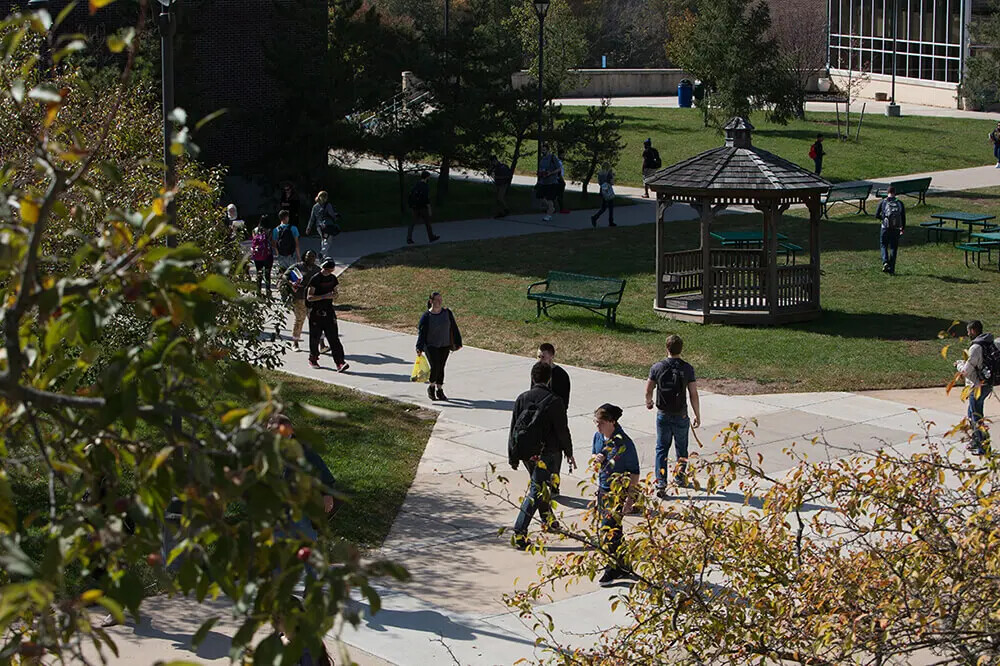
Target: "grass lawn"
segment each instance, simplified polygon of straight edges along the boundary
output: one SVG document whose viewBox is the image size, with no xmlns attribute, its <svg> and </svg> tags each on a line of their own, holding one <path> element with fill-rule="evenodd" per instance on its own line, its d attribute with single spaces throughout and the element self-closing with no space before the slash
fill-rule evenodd
<svg viewBox="0 0 1000 666">
<path fill-rule="evenodd" d="M 377 548 L 386 537 L 410 486 L 434 424 L 435 412 L 280 372 L 262 371 L 262 376 L 271 386 L 280 385 L 280 394 L 287 400 L 304 402 L 346 413 L 348 418 L 337 421 L 326 421 L 310 415 L 296 417 L 297 424 L 309 426 L 322 436 L 319 440 L 309 442 L 328 464 L 341 490 L 349 497 L 330 522 L 332 536 L 350 541 L 363 549 Z M 27 472 L 14 468 L 9 469 L 16 511 L 21 518 L 37 513 L 43 517 L 48 511 L 47 475 L 40 464 L 30 465 Z M 29 528 L 24 547 L 28 554 L 41 559 L 44 539 L 41 525 Z M 155 588 L 155 579 L 144 563 L 136 563 L 136 571 L 149 589 Z M 82 583 L 72 572 L 67 583 L 74 588 Z M 17 451 L 12 449 L 11 456 L 18 457 Z M 236 518 L 239 509 L 230 512 Z"/>
<path fill-rule="evenodd" d="M 945 385 L 952 373 L 951 361 L 941 358 L 939 334 L 955 320 L 982 319 L 994 330 L 1000 277 L 995 260 L 990 271 L 964 267 L 963 254 L 947 243 L 927 244 L 918 223 L 940 210 L 996 211 L 1000 188 L 929 198 L 929 205 L 909 208 L 909 229 L 901 245 L 896 277 L 883 275 L 878 254 L 878 226 L 871 217 L 858 216 L 839 205 L 822 228 L 822 317 L 814 322 L 772 328 L 690 324 L 664 319 L 654 313 L 654 231 L 652 225 L 604 230 L 571 232 L 416 248 L 364 259 L 341 278 L 342 299 L 357 308 L 350 316 L 399 330 L 413 331 L 427 291 L 440 289 L 457 316 L 467 344 L 530 357 L 540 341 L 554 342 L 562 362 L 643 378 L 651 363 L 664 355 L 665 335 L 678 332 L 685 340 L 685 355 L 696 367 L 710 389 L 732 392 L 851 390 Z M 553 319 L 535 319 L 535 305 L 524 297 L 528 283 L 543 279 L 549 269 L 628 278 L 616 330 L 604 329 L 602 318 L 578 308 L 555 309 Z M 697 222 L 675 222 L 667 235 L 668 251 L 697 247 Z M 809 233 L 804 211 L 790 211 L 780 229 L 795 242 L 806 247 Z M 720 219 L 721 229 L 759 228 L 759 215 L 733 215 Z M 957 344 L 948 357 L 958 358 Z"/>
<path fill-rule="evenodd" d="M 814 166 L 808 156 L 809 147 L 819 132 L 823 134 L 826 153 L 822 176 L 834 182 L 970 167 L 993 163 L 992 149 L 986 137 L 994 125 L 989 121 L 931 117 L 888 118 L 881 114 L 866 113 L 861 129 L 860 142 L 838 142 L 835 114 L 809 112 L 804 120 L 794 120 L 784 126 L 766 122 L 763 113 L 754 114 L 752 121 L 756 128 L 753 138 L 754 144 L 811 170 Z M 724 144 L 724 137 L 717 129 L 704 127 L 699 109 L 615 108 L 614 113 L 624 119 L 622 133 L 626 145 L 617 169 L 617 183 L 641 187 L 641 162 L 642 142 L 649 136 L 660 153 L 664 167 Z M 586 107 L 563 107 L 563 113 L 569 116 L 586 114 Z M 852 138 L 856 130 L 857 114 L 852 113 Z M 534 155 L 535 145 L 532 141 L 528 146 Z M 533 164 L 529 155 L 522 164 Z M 842 111 L 841 123 L 846 119 Z"/>
<path fill-rule="evenodd" d="M 331 170 L 331 196 L 335 207 L 342 216 L 342 226 L 345 231 L 354 231 L 402 226 L 410 223 L 411 216 L 408 210 L 405 214 L 400 212 L 397 179 L 395 173 L 353 169 Z M 432 206 L 434 222 L 489 218 L 495 216 L 495 189 L 493 183 L 451 179 L 448 198 L 443 206 Z M 539 212 L 535 207 L 532 187 L 514 186 L 508 193 L 506 200 L 512 214 Z M 578 191 L 565 191 L 565 205 L 571 210 L 600 207 L 595 185 L 586 197 Z M 406 190 L 407 195 L 417 176 L 408 176 Z M 432 199 L 437 186 L 436 178 L 431 178 Z M 627 199 L 620 199 L 617 204 L 626 205 L 630 203 Z"/>
</svg>

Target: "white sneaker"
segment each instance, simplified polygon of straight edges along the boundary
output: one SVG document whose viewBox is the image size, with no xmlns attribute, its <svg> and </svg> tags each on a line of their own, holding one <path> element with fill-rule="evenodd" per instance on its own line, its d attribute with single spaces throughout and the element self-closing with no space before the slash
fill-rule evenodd
<svg viewBox="0 0 1000 666">
<path fill-rule="evenodd" d="M 995 167 L 995 168 L 1000 169 L 1000 162 L 998 162 L 996 166 Z"/>
<path fill-rule="evenodd" d="M 552 216 L 550 215 L 545 215 L 547 216 L 543 216 L 542 220 L 543 222 L 547 222 L 552 220 Z"/>
</svg>

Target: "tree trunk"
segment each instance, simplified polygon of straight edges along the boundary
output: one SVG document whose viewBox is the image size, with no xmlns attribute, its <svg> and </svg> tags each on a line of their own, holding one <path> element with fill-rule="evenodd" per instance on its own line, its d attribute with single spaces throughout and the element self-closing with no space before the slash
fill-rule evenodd
<svg viewBox="0 0 1000 666">
<path fill-rule="evenodd" d="M 518 135 L 520 136 L 515 137 L 515 141 L 512 155 L 510 167 L 512 171 L 516 171 L 516 167 L 520 157 L 521 148 L 524 140 L 522 135 Z"/>
<path fill-rule="evenodd" d="M 439 175 L 435 199 L 435 204 L 439 206 L 443 205 L 446 199 L 449 190 L 450 176 L 450 170 L 451 160 L 449 156 L 443 156 L 439 170 Z"/>
</svg>

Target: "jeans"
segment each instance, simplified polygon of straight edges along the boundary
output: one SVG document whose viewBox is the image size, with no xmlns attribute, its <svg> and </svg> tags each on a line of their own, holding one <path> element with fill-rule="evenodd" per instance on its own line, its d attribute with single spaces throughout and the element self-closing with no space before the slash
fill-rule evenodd
<svg viewBox="0 0 1000 666">
<path fill-rule="evenodd" d="M 823 156 L 819 156 L 814 159 L 815 171 L 816 175 L 820 175 L 822 170 Z"/>
<path fill-rule="evenodd" d="M 621 569 L 626 568 L 623 558 L 619 552 L 623 538 L 623 502 L 612 503 L 608 494 L 599 490 L 597 497 L 597 506 L 601 521 L 600 534 L 608 552 L 612 566 Z"/>
<path fill-rule="evenodd" d="M 530 476 L 530 483 L 514 527 L 515 534 L 525 535 L 536 511 L 541 514 L 541 518 L 546 524 L 555 519 L 551 510 L 549 485 L 551 477 L 559 461 L 561 455 L 558 451 L 554 454 L 545 452 L 541 459 L 545 464 L 545 468 L 531 461 L 525 461 L 524 464 Z"/>
<path fill-rule="evenodd" d="M 596 227 L 596 222 L 607 209 L 609 216 L 609 224 L 614 225 L 614 199 L 609 200 L 602 198 L 602 204 L 600 209 L 596 214 L 592 216 L 592 221 Z"/>
<path fill-rule="evenodd" d="M 683 480 L 686 474 L 690 421 L 688 415 L 672 415 L 658 410 L 656 419 L 657 433 L 657 440 L 655 452 L 656 480 L 658 488 L 664 488 L 667 483 L 667 478 L 670 468 L 668 455 L 672 441 L 676 448 L 676 453 L 679 465 L 677 476 L 677 480 Z"/>
<path fill-rule="evenodd" d="M 325 335 L 332 351 L 333 359 L 338 367 L 345 362 L 345 354 L 343 346 L 339 339 L 339 335 L 336 316 L 332 311 L 326 311 L 318 310 L 318 306 L 314 306 L 309 315 L 309 343 L 310 347 L 309 358 L 310 362 L 317 362 L 320 355 L 320 347 L 323 336 Z"/>
<path fill-rule="evenodd" d="M 992 391 L 992 387 L 984 384 L 980 389 L 978 399 L 976 396 L 976 391 L 973 387 L 968 398 L 968 418 L 970 425 L 974 428 L 972 436 L 973 445 L 981 447 L 988 438 L 988 431 L 986 431 L 984 425 L 982 429 L 976 426 L 982 418 L 983 420 L 985 402 Z"/>
<path fill-rule="evenodd" d="M 496 202 L 498 206 L 498 215 L 506 215 L 510 212 L 506 202 L 506 196 L 510 186 L 510 183 L 496 183 Z"/>
<path fill-rule="evenodd" d="M 1000 143 L 996 143 L 998 144 L 994 144 L 994 155 L 998 163 L 1000 163 Z"/>
<path fill-rule="evenodd" d="M 432 229 L 431 222 L 430 211 L 429 206 L 421 206 L 412 209 L 413 216 L 408 227 L 407 236 L 408 241 L 413 239 L 413 232 L 418 219 L 423 223 L 426 229 L 428 240 L 431 240 L 434 236 Z"/>
<path fill-rule="evenodd" d="M 443 386 L 444 380 L 445 367 L 450 351 L 450 347 L 440 347 L 426 346 L 425 353 L 430 366 L 430 372 L 429 383 L 433 385 Z"/>
<path fill-rule="evenodd" d="M 882 227 L 880 237 L 880 243 L 882 262 L 884 266 L 888 266 L 888 271 L 894 274 L 900 235 L 900 230 L 887 227 Z"/>
</svg>

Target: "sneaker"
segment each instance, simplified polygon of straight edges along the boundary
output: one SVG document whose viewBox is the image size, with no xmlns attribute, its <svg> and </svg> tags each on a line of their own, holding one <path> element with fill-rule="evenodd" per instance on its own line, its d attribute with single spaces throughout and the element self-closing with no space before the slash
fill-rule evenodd
<svg viewBox="0 0 1000 666">
<path fill-rule="evenodd" d="M 679 488 L 693 488 L 693 485 L 689 481 L 686 476 L 682 475 L 677 475 L 674 480 L 676 484 Z"/>
<path fill-rule="evenodd" d="M 434 235 L 436 236 L 431 236 L 429 239 L 430 242 L 434 242 L 440 239 L 440 236 Z"/>
<path fill-rule="evenodd" d="M 430 385 L 427 389 L 427 394 L 430 399 L 434 401 L 438 400 L 436 389 L 436 386 Z"/>
<path fill-rule="evenodd" d="M 592 227 L 596 228 L 597 224 L 596 220 L 598 219 L 594 216 L 593 217 L 592 215 L 591 220 Z"/>
<path fill-rule="evenodd" d="M 112 614 L 109 613 L 103 617 L 99 623 L 100 628 L 110 628 L 118 625 L 117 621 Z"/>
<path fill-rule="evenodd" d="M 529 546 L 529 540 L 525 534 L 514 533 L 511 539 L 511 543 L 517 550 L 522 551 L 526 551 Z"/>
<path fill-rule="evenodd" d="M 309 363 L 310 367 L 316 369 L 320 369 L 321 367 L 317 360 L 311 360 L 310 358 Z"/>
<path fill-rule="evenodd" d="M 615 227 L 619 226 L 617 224 L 613 222 L 609 222 L 609 227 Z"/>
<path fill-rule="evenodd" d="M 605 568 L 604 573 L 598 582 L 601 587 L 611 587 L 615 582 L 623 577 L 622 572 L 618 569 L 610 566 Z"/>
<path fill-rule="evenodd" d="M 412 238 L 408 238 L 406 241 L 407 244 L 410 245 L 414 244 L 415 241 Z"/>
<path fill-rule="evenodd" d="M 882 272 L 887 273 L 889 273 L 890 272 L 888 263 L 884 263 L 882 268 Z"/>
<path fill-rule="evenodd" d="M 562 529 L 560 523 L 554 520 L 549 524 L 545 524 L 543 528 L 545 532 L 552 533 L 561 533 Z"/>
<path fill-rule="evenodd" d="M 967 448 L 968 452 L 974 455 L 978 456 L 982 456 L 986 455 L 986 450 L 982 443 L 974 442 L 969 444 Z"/>
<path fill-rule="evenodd" d="M 995 167 L 995 168 L 1000 169 L 1000 162 L 998 162 L 996 166 Z"/>
<path fill-rule="evenodd" d="M 337 366 L 337 371 L 341 373 L 345 372 L 350 368 L 349 364 L 345 361 Z"/>
<path fill-rule="evenodd" d="M 293 347 L 295 351 L 301 351 L 300 342 L 299 340 L 294 340 L 293 338 Z"/>
<path fill-rule="evenodd" d="M 660 499 L 665 500 L 669 497 L 665 486 L 657 489 L 656 493 L 656 497 Z"/>
<path fill-rule="evenodd" d="M 439 401 L 447 401 L 448 399 L 444 392 L 442 387 L 438 387 L 436 393 L 436 399 Z"/>
<path fill-rule="evenodd" d="M 542 219 L 543 222 L 548 222 L 552 220 L 552 216 L 550 215 L 544 215 Z"/>
</svg>

